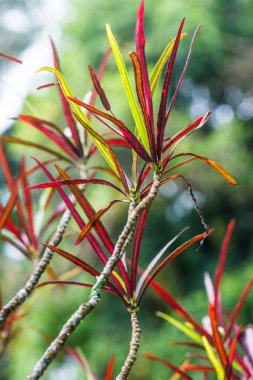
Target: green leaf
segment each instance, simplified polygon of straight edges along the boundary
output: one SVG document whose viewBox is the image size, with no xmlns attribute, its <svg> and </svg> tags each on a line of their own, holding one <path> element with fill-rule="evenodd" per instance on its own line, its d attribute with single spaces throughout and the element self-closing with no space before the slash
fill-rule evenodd
<svg viewBox="0 0 253 380">
<path fill-rule="evenodd" d="M 146 150 L 150 153 L 150 150 L 148 138 L 147 131 L 145 126 L 137 103 L 134 94 L 133 90 L 131 86 L 126 68 L 116 40 L 111 30 L 109 25 L 107 23 L 106 28 L 108 37 L 110 45 L 116 61 L 118 68 L 125 90 L 132 113 L 136 126 L 142 142 Z"/>
<path fill-rule="evenodd" d="M 221 364 L 218 359 L 217 359 L 214 351 L 212 347 L 206 338 L 207 337 L 202 337 L 203 344 L 207 354 L 209 360 L 213 366 L 217 374 L 217 376 L 219 380 L 223 380 L 224 378 L 224 371 Z"/>
<path fill-rule="evenodd" d="M 188 336 L 198 343 L 202 343 L 202 339 L 199 334 L 195 332 L 192 328 L 188 327 L 184 324 L 180 322 L 172 317 L 166 314 L 161 312 L 157 312 L 156 315 L 162 318 L 167 321 L 171 324 L 176 327 L 180 330 L 182 331 Z"/>
<path fill-rule="evenodd" d="M 115 172 L 118 176 L 119 173 L 110 152 L 108 149 L 107 144 L 101 136 L 96 132 L 94 130 L 89 120 L 86 115 L 77 104 L 73 102 L 69 102 L 72 109 L 74 113 L 78 116 L 79 120 L 84 128 L 86 129 L 95 145 L 96 145 L 98 149 Z M 62 90 L 67 100 L 69 101 L 69 97 L 73 98 L 74 96 L 69 87 L 63 75 L 56 69 L 49 67 L 43 67 L 37 71 L 47 71 L 51 72 L 56 76 L 58 80 Z"/>
<path fill-rule="evenodd" d="M 169 43 L 164 50 L 154 68 L 150 76 L 150 80 L 151 94 L 153 95 L 157 86 L 158 81 L 164 67 L 167 61 L 170 54 L 171 54 L 175 41 L 175 37 L 173 40 L 169 42 Z M 180 37 L 180 40 L 184 38 L 187 34 L 188 33 L 182 33 Z"/>
</svg>

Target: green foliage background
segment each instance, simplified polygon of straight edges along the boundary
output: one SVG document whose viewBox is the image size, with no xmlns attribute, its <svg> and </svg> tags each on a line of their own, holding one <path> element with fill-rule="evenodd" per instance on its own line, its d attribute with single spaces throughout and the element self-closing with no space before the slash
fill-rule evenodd
<svg viewBox="0 0 253 380">
<path fill-rule="evenodd" d="M 206 303 L 203 286 L 203 271 L 213 272 L 227 223 L 233 217 L 237 219 L 236 230 L 230 248 L 225 277 L 222 286 L 224 303 L 232 308 L 253 271 L 252 257 L 253 183 L 252 169 L 253 71 L 252 67 L 253 47 L 253 25 L 252 20 L 253 4 L 252 0 L 200 0 L 156 1 L 146 0 L 146 20 L 147 56 L 151 70 L 167 42 L 173 38 L 182 17 L 186 16 L 187 20 L 185 29 L 190 35 L 183 40 L 174 75 L 175 81 L 179 76 L 194 28 L 201 22 L 202 28 L 196 43 L 185 83 L 169 124 L 170 130 L 178 130 L 192 119 L 211 108 L 214 112 L 210 123 L 202 130 L 191 136 L 180 149 L 198 153 L 220 162 L 237 180 L 240 188 L 232 188 L 217 174 L 197 162 L 182 170 L 194 187 L 204 215 L 210 226 L 215 228 L 215 232 L 198 252 L 188 252 L 164 271 L 158 280 L 200 320 L 206 313 Z M 77 96 L 83 97 L 91 85 L 87 68 L 90 63 L 96 70 L 108 45 L 105 30 L 105 23 L 109 23 L 117 36 L 128 68 L 131 67 L 128 51 L 134 49 L 133 33 L 138 0 L 68 0 L 73 17 L 59 24 L 58 48 L 64 72 Z M 5 380 L 19 380 L 25 377 L 47 344 L 45 337 L 53 338 L 67 318 L 81 301 L 86 299 L 86 290 L 68 289 L 39 290 L 28 303 L 29 316 L 22 321 L 16 339 L 10 342 L 8 352 L 0 359 L 0 379 Z M 117 353 L 116 365 L 118 369 L 126 353 L 130 334 L 129 317 L 117 300 L 106 294 L 101 305 L 87 320 L 70 340 L 70 345 L 81 347 L 92 368 L 101 378 L 111 354 Z M 193 209 L 185 183 L 166 185 L 153 208 L 149 221 L 142 250 L 142 262 L 153 256 L 165 243 L 185 226 L 190 225 L 192 234 L 201 230 L 201 224 Z M 169 342 L 185 337 L 154 315 L 156 310 L 169 311 L 165 303 L 150 290 L 140 313 L 143 335 L 139 359 L 130 379 L 146 379 L 155 380 L 168 378 L 169 370 L 142 357 L 142 352 L 146 351 L 179 364 L 185 361 L 182 350 L 170 347 Z M 8 299 L 23 282 L 30 269 L 29 262 L 10 260 L 2 248 L 0 273 L 4 299 Z M 114 110 L 121 118 L 132 123 L 115 64 L 111 58 L 103 83 Z M 41 13 L 41 20 L 34 20 L 24 32 L 22 37 L 13 35 L 2 27 L 3 41 L 10 41 L 4 48 L 15 55 L 25 50 L 40 32 L 46 36 L 47 24 Z M 62 117 L 55 91 L 47 90 L 38 94 L 33 83 L 28 99 L 40 116 L 61 123 Z M 85 376 L 71 358 L 61 356 L 44 379 L 85 379 Z M 3 12 L 13 8 L 32 15 L 34 3 L 19 1 L 1 1 L 0 5 Z M 123 212 L 120 208 L 115 214 L 111 213 L 106 222 L 116 239 Z M 24 131 L 24 125 L 15 124 L 11 133 L 21 137 L 25 132 L 33 139 L 44 139 L 32 130 Z M 252 302 L 248 301 L 240 318 L 245 323 L 253 322 Z M 8 147 L 14 171 L 22 152 L 21 148 Z M 53 266 L 61 273 L 68 265 L 55 257 Z M 94 201 L 101 196 L 101 190 L 93 190 L 89 195 Z M 24 112 L 30 111 L 24 103 Z M 48 77 L 41 75 L 41 82 Z M 41 66 L 47 63 L 41 58 Z M 0 72 L 4 76 L 5 66 Z"/>
</svg>

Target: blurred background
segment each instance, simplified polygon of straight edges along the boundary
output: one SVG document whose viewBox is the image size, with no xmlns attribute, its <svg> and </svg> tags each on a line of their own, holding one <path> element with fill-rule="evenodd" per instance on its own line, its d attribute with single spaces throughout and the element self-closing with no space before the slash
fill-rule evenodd
<svg viewBox="0 0 253 380">
<path fill-rule="evenodd" d="M 181 19 L 185 16 L 187 37 L 182 41 L 174 73 L 175 84 L 183 67 L 192 35 L 198 24 L 203 24 L 195 45 L 187 75 L 169 123 L 171 130 L 178 130 L 211 108 L 213 113 L 207 125 L 189 138 L 180 146 L 180 150 L 191 151 L 217 161 L 235 177 L 239 184 L 237 188 L 230 187 L 216 172 L 197 161 L 181 170 L 192 185 L 204 216 L 214 231 L 197 253 L 194 248 L 167 267 L 157 280 L 199 320 L 205 315 L 207 303 L 203 285 L 203 274 L 206 270 L 213 275 L 225 229 L 231 217 L 236 219 L 236 228 L 230 247 L 222 289 L 224 304 L 232 308 L 253 271 L 253 177 L 252 173 L 253 151 L 253 43 L 253 0 L 194 0 L 182 1 L 146 0 L 146 49 L 149 71 L 153 68 L 164 47 L 175 35 Z M 50 75 L 34 73 L 40 67 L 54 64 L 48 35 L 54 39 L 60 56 L 63 71 L 76 95 L 82 99 L 91 87 L 87 64 L 97 69 L 108 46 L 104 24 L 109 23 L 119 42 L 127 67 L 131 71 L 131 62 L 127 52 L 134 49 L 133 33 L 138 0 L 36 0 L 0 0 L 1 51 L 22 58 L 23 66 L 0 60 L 0 131 L 5 134 L 43 140 L 40 134 L 19 123 L 14 124 L 10 119 L 22 111 L 52 121 L 61 122 L 61 108 L 54 88 L 36 91 L 37 86 L 52 80 Z M 19 380 L 25 377 L 47 345 L 47 340 L 54 337 L 66 319 L 87 296 L 84 290 L 68 288 L 51 290 L 35 294 L 28 303 L 26 318 L 19 323 L 15 338 L 9 344 L 8 349 L 0 359 L 0 380 Z M 101 379 L 111 354 L 117 353 L 116 366 L 119 367 L 126 353 L 130 336 L 129 317 L 118 300 L 106 294 L 101 305 L 71 338 L 69 344 L 81 348 L 93 370 Z M 190 235 L 203 230 L 184 182 L 173 182 L 163 187 L 149 218 L 141 252 L 143 264 L 162 248 L 165 243 L 186 226 L 191 226 Z M 169 369 L 143 358 L 142 352 L 146 351 L 177 364 L 183 363 L 182 350 L 171 347 L 169 343 L 185 337 L 154 315 L 157 310 L 171 311 L 156 293 L 150 290 L 139 313 L 143 332 L 139 358 L 130 379 L 168 379 Z M 7 301 L 24 281 L 31 267 L 23 257 L 6 246 L 1 246 L 0 282 L 3 300 Z M 115 63 L 112 56 L 102 82 L 115 112 L 124 120 L 130 120 L 130 114 Z M 61 355 L 43 378 L 48 380 L 85 379 L 85 375 L 71 357 Z M 123 213 L 121 206 L 104 219 L 116 240 Z M 5 145 L 14 174 L 24 149 L 13 145 Z M 252 293 L 239 319 L 244 323 L 253 323 Z M 56 258 L 53 267 L 61 273 L 69 265 Z M 4 179 L 1 172 L 0 196 L 4 199 Z M 90 195 L 95 203 L 100 190 L 95 190 Z"/>
</svg>

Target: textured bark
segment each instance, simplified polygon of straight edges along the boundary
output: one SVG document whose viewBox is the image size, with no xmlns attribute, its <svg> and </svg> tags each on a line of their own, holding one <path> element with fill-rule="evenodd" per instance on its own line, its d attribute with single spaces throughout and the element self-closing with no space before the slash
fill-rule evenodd
<svg viewBox="0 0 253 380">
<path fill-rule="evenodd" d="M 54 359 L 59 351 L 61 351 L 67 339 L 71 335 L 81 322 L 99 303 L 103 289 L 112 272 L 117 265 L 131 241 L 135 225 L 141 212 L 148 207 L 155 198 L 159 190 L 161 177 L 161 172 L 159 171 L 154 173 L 152 185 L 148 194 L 137 206 L 130 203 L 127 222 L 122 232 L 119 237 L 114 249 L 113 253 L 108 260 L 102 272 L 97 278 L 97 280 L 91 291 L 89 299 L 86 304 L 81 304 L 78 309 L 70 318 L 63 327 L 60 333 L 50 345 L 35 366 L 31 374 L 26 378 L 29 380 L 36 380 L 40 378 L 49 365 Z"/>
<path fill-rule="evenodd" d="M 31 294 L 38 283 L 41 277 L 50 263 L 54 253 L 50 248 L 46 248 L 42 256 L 29 278 L 26 282 L 23 288 L 19 290 L 16 294 L 8 303 L 4 305 L 0 311 L 0 333 L 4 328 L 6 320 L 11 313 L 24 303 Z M 54 234 L 53 237 L 49 243 L 52 247 L 57 247 L 60 243 L 72 216 L 70 210 L 66 209 L 62 216 Z M 85 167 L 86 166 L 82 164 L 78 166 L 81 178 L 87 178 Z M 82 191 L 85 187 L 85 185 L 81 185 L 80 188 Z"/>
<path fill-rule="evenodd" d="M 132 337 L 131 338 L 129 352 L 126 360 L 125 361 L 124 365 L 122 366 L 120 374 L 116 377 L 116 380 L 126 380 L 136 360 L 140 342 L 141 335 L 141 331 L 138 320 L 136 311 L 131 312 L 132 333 Z"/>
<path fill-rule="evenodd" d="M 25 302 L 25 301 L 31 294 L 35 287 L 38 283 L 42 274 L 44 273 L 52 258 L 54 253 L 51 249 L 46 248 L 44 253 L 28 280 L 26 282 L 24 287 L 18 291 L 14 297 L 6 304 L 2 308 L 0 312 L 0 331 L 4 329 L 5 322 L 9 315 L 21 305 Z M 63 215 L 58 225 L 55 233 L 52 239 L 49 244 L 54 247 L 56 247 L 60 244 L 63 235 L 68 225 L 71 218 L 71 214 L 69 210 L 66 210 Z"/>
</svg>

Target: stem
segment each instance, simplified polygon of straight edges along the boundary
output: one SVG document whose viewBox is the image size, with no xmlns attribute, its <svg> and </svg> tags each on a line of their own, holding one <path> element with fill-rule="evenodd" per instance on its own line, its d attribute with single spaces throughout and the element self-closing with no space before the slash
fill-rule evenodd
<svg viewBox="0 0 253 380">
<path fill-rule="evenodd" d="M 124 364 L 121 369 L 121 370 L 120 374 L 116 377 L 116 380 L 126 380 L 136 360 L 139 347 L 140 343 L 141 334 L 141 330 L 139 324 L 136 311 L 131 312 L 132 333 L 132 337 L 131 338 L 129 352 Z"/>
<path fill-rule="evenodd" d="M 38 283 L 43 273 L 44 273 L 52 258 L 54 253 L 51 249 L 46 248 L 44 253 L 28 280 L 26 282 L 23 288 L 19 290 L 13 298 L 6 304 L 2 308 L 0 312 L 0 331 L 3 330 L 6 320 L 10 314 L 26 301 L 26 300 L 31 294 L 35 287 Z M 67 209 L 64 213 L 58 225 L 55 233 L 52 239 L 49 244 L 54 247 L 57 247 L 60 243 L 71 218 L 71 212 Z"/>
<path fill-rule="evenodd" d="M 148 207 L 155 198 L 159 190 L 161 177 L 161 171 L 158 170 L 154 173 L 152 185 L 148 194 L 136 207 L 131 204 L 130 203 L 128 217 L 127 222 L 116 243 L 113 253 L 108 260 L 102 272 L 97 278 L 96 282 L 92 289 L 87 303 L 81 304 L 78 308 L 65 324 L 59 334 L 46 350 L 33 369 L 31 374 L 26 378 L 29 380 L 36 380 L 40 378 L 49 365 L 54 359 L 58 353 L 62 350 L 65 343 L 69 337 L 75 330 L 85 317 L 97 306 L 100 301 L 103 289 L 114 269 L 117 265 L 131 241 L 135 225 L 141 212 Z"/>
<path fill-rule="evenodd" d="M 4 305 L 0 311 L 0 333 L 4 328 L 5 322 L 9 315 L 14 311 L 21 305 L 22 305 L 31 294 L 38 283 L 42 275 L 50 263 L 54 253 L 50 248 L 46 248 L 42 256 L 29 278 L 26 282 L 23 288 L 19 290 L 16 294 L 8 303 Z M 72 216 L 71 212 L 67 208 L 62 216 L 51 241 L 48 244 L 56 248 L 62 240 L 63 236 L 70 221 Z M 85 167 L 86 166 L 82 164 L 78 166 L 80 173 L 81 178 L 87 178 Z M 80 189 L 84 189 L 84 186 L 80 186 Z"/>
</svg>

